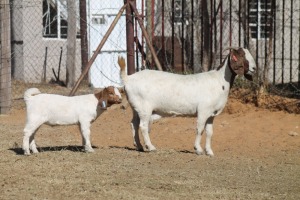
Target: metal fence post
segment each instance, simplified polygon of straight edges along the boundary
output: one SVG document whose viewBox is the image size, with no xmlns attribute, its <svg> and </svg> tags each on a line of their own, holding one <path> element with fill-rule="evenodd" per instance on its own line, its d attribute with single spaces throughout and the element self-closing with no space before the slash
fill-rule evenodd
<svg viewBox="0 0 300 200">
<path fill-rule="evenodd" d="M 127 71 L 128 75 L 135 73 L 135 64 L 134 59 L 135 61 L 134 48 L 134 23 L 133 10 L 129 4 L 128 4 L 126 8 L 126 25 L 127 51 Z M 127 3 L 132 2 L 132 4 L 136 5 L 136 1 L 134 0 L 126 0 L 129 2 Z"/>
</svg>

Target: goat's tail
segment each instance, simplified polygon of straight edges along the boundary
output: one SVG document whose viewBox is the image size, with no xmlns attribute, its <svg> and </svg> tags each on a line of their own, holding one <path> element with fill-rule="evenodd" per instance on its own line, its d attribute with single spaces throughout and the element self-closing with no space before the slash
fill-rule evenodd
<svg viewBox="0 0 300 200">
<path fill-rule="evenodd" d="M 39 94 L 40 94 L 42 93 L 38 90 L 40 89 L 35 88 L 31 88 L 27 90 L 26 90 L 24 94 L 24 99 L 25 101 L 29 100 L 32 96 Z"/>
<path fill-rule="evenodd" d="M 120 67 L 120 74 L 124 84 L 126 84 L 127 80 L 126 66 L 125 59 L 122 57 L 118 57 L 118 63 Z"/>
</svg>

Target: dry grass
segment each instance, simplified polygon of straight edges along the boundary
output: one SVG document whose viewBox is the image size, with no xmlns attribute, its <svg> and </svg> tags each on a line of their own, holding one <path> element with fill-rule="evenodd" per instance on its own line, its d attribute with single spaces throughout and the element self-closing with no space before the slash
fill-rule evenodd
<svg viewBox="0 0 300 200">
<path fill-rule="evenodd" d="M 215 121 L 215 131 L 213 139 L 213 147 L 216 156 L 212 158 L 205 156 L 197 156 L 193 151 L 193 145 L 196 123 L 194 118 L 167 118 L 153 124 L 151 134 L 152 142 L 159 149 L 155 152 L 138 152 L 133 149 L 129 123 L 132 114 L 129 109 L 124 110 L 117 106 L 111 108 L 97 119 L 92 126 L 92 142 L 96 149 L 95 153 L 83 153 L 81 146 L 81 137 L 77 126 L 70 126 L 52 127 L 44 125 L 39 129 L 36 137 L 41 153 L 29 156 L 22 155 L 21 144 L 25 118 L 24 107 L 16 108 L 8 115 L 0 117 L 0 183 L 0 199 L 171 199 L 296 199 L 300 199 L 300 136 L 289 136 L 290 131 L 300 133 L 300 116 L 283 112 L 272 112 L 258 108 L 230 99 L 224 113 L 217 117 Z M 53 93 L 66 92 L 56 88 Z"/>
</svg>

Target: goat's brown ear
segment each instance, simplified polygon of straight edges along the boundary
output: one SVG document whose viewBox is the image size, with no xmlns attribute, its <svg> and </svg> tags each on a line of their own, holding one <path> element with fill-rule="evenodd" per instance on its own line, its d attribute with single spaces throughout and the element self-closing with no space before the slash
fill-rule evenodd
<svg viewBox="0 0 300 200">
<path fill-rule="evenodd" d="M 97 100 L 98 100 L 102 97 L 101 92 L 96 93 L 94 94 Z"/>
<path fill-rule="evenodd" d="M 106 110 L 107 108 L 107 96 L 106 98 L 103 94 L 103 92 L 99 92 L 93 95 L 95 95 L 95 96 L 98 101 L 98 106 L 102 107 L 101 108 L 101 109 Z"/>
<path fill-rule="evenodd" d="M 244 52 L 241 52 L 239 48 L 238 50 L 233 49 L 230 54 L 230 65 L 232 70 L 238 75 L 244 75 L 245 72 L 244 67 L 244 61 L 245 59 L 244 54 L 245 56 Z"/>
</svg>

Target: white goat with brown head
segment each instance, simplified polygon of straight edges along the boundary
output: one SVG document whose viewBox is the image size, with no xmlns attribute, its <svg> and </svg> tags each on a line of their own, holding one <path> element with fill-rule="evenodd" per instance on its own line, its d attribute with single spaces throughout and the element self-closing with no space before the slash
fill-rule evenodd
<svg viewBox="0 0 300 200">
<path fill-rule="evenodd" d="M 231 52 L 227 55 L 222 64 L 218 69 L 202 73 L 189 75 L 182 75 L 159 71 L 150 70 L 146 70 L 127 76 L 125 69 L 126 67 L 124 58 L 119 58 L 118 62 L 121 69 L 121 76 L 123 80 L 127 97 L 133 111 L 133 118 L 131 122 L 134 144 L 138 150 L 144 150 L 140 142 L 138 131 L 140 127 L 143 136 L 146 148 L 150 151 L 157 150 L 150 141 L 149 132 L 149 126 L 152 114 L 164 115 L 197 115 L 197 132 L 194 147 L 197 154 L 202 154 L 203 151 L 200 145 L 201 138 L 204 128 L 206 132 L 206 142 L 205 149 L 207 154 L 212 156 L 213 152 L 211 146 L 211 139 L 213 132 L 213 118 L 221 113 L 227 101 L 230 89 L 232 85 L 236 75 L 245 75 L 246 79 L 251 79 L 252 75 L 256 69 L 255 61 L 248 50 L 243 48 L 239 48 L 235 49 L 231 48 Z"/>
<path fill-rule="evenodd" d="M 108 87 L 98 93 L 76 96 L 64 96 L 53 94 L 43 94 L 36 88 L 31 88 L 25 91 L 24 95 L 27 111 L 27 118 L 24 130 L 23 145 L 24 155 L 30 155 L 30 149 L 34 153 L 38 153 L 38 152 L 34 138 L 36 132 L 41 125 L 45 123 L 51 125 L 67 125 L 80 123 L 83 145 L 86 152 L 93 152 L 90 140 L 90 126 L 93 120 L 94 120 L 105 110 L 107 106 L 118 103 L 121 103 L 122 98 L 120 93 L 117 88 L 112 87 Z"/>
</svg>

